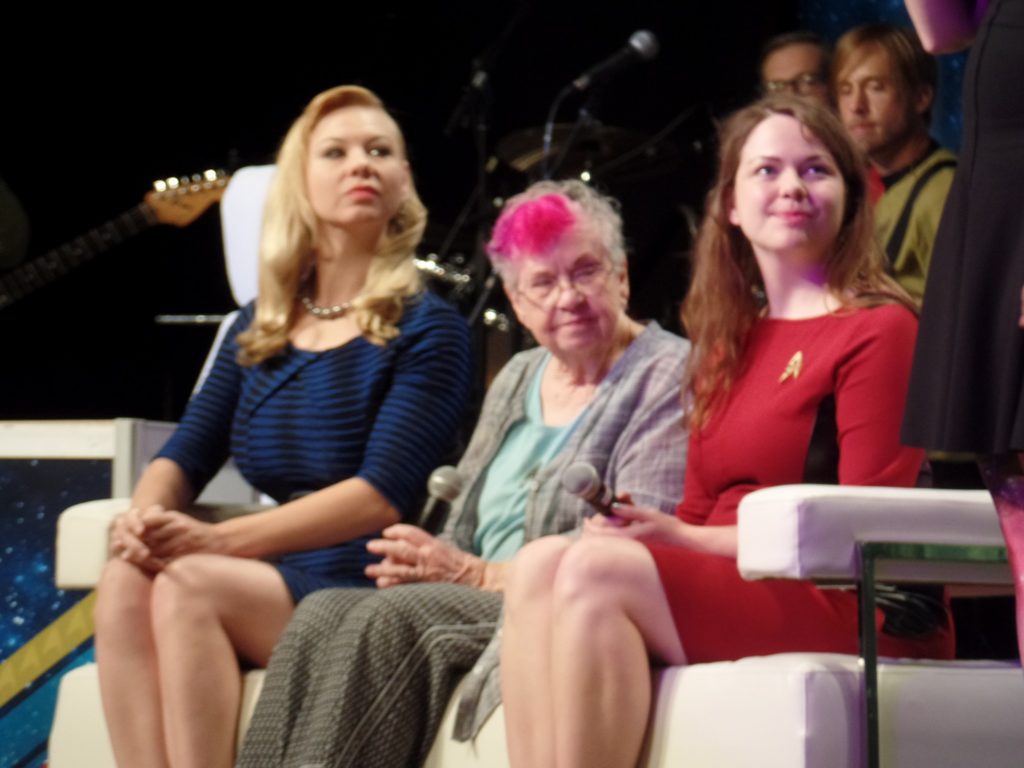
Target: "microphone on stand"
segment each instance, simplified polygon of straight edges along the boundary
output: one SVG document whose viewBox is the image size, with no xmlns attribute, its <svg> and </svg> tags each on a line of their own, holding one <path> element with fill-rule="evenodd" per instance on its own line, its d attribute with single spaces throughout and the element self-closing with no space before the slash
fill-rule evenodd
<svg viewBox="0 0 1024 768">
<path fill-rule="evenodd" d="M 580 498 L 589 504 L 594 511 L 607 516 L 614 515 L 612 505 L 616 500 L 614 492 L 605 485 L 595 469 L 589 462 L 576 462 L 567 467 L 561 478 L 561 484 L 564 490 Z"/>
<path fill-rule="evenodd" d="M 630 36 L 627 45 L 608 58 L 589 69 L 566 86 L 558 93 L 550 108 L 545 123 L 542 141 L 542 161 L 541 165 L 543 178 L 550 179 L 557 168 L 552 168 L 550 161 L 552 141 L 555 121 L 559 107 L 564 99 L 574 91 L 584 92 L 590 89 L 595 83 L 605 79 L 616 71 L 637 61 L 645 61 L 653 59 L 659 51 L 659 44 L 654 34 L 647 30 L 638 30 Z M 562 150 L 562 157 L 566 154 L 581 125 L 592 120 L 589 107 L 585 104 L 582 108 L 573 131 Z"/>
<path fill-rule="evenodd" d="M 429 533 L 435 534 L 443 521 L 443 515 L 447 510 L 447 504 L 453 501 L 461 493 L 464 481 L 455 466 L 445 465 L 434 470 L 428 480 L 427 487 L 429 496 L 420 518 L 420 527 Z"/>
<path fill-rule="evenodd" d="M 603 79 L 620 69 L 639 61 L 648 61 L 656 57 L 659 51 L 659 44 L 655 35 L 647 30 L 638 30 L 630 36 L 627 45 L 605 60 L 592 67 L 572 82 L 572 87 L 579 91 L 584 91 L 591 87 L 596 81 Z"/>
</svg>

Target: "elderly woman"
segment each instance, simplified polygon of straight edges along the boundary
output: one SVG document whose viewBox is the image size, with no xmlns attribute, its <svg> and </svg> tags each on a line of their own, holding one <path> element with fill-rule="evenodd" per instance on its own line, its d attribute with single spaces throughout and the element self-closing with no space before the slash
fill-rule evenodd
<svg viewBox="0 0 1024 768">
<path fill-rule="evenodd" d="M 694 347 L 685 383 L 692 398 L 690 448 L 683 500 L 673 518 L 637 503 L 616 505 L 611 516 L 595 516 L 578 542 L 550 539 L 527 545 L 513 563 L 508 585 L 502 657 L 502 685 L 511 763 L 515 766 L 636 766 L 651 706 L 649 665 L 725 660 L 786 651 L 856 652 L 857 604 L 855 592 L 784 580 L 745 582 L 736 569 L 736 508 L 743 495 L 761 487 L 800 482 L 911 486 L 915 482 L 924 454 L 900 445 L 899 432 L 917 323 L 909 298 L 886 274 L 872 238 L 862 162 L 835 116 L 806 100 L 774 96 L 740 111 L 724 125 L 718 181 L 710 193 L 695 256 L 695 274 L 683 313 Z M 942 602 L 932 595 L 896 591 L 879 618 L 881 651 L 884 655 L 949 657 L 953 637 Z"/>
<path fill-rule="evenodd" d="M 317 95 L 291 127 L 278 156 L 278 171 L 270 191 L 260 251 L 259 298 L 241 312 L 204 385 L 190 403 L 179 428 L 139 479 L 129 510 L 117 519 L 110 534 L 113 556 L 102 576 L 95 615 L 97 655 L 104 708 L 116 759 L 121 766 L 232 766 L 240 686 L 239 663 L 264 665 L 299 600 L 312 590 L 335 585 L 369 584 L 362 571 L 373 559 L 364 549 L 369 537 L 415 512 L 427 474 L 453 445 L 469 380 L 468 332 L 457 312 L 422 290 L 412 258 L 427 216 L 414 190 L 400 130 L 373 94 L 358 87 L 339 87 Z M 184 512 L 230 453 L 249 482 L 279 502 L 273 509 L 215 524 L 202 523 Z"/>
<path fill-rule="evenodd" d="M 367 568 L 382 590 L 324 590 L 302 603 L 270 662 L 266 683 L 240 757 L 240 766 L 358 765 L 364 767 L 417 765 L 426 757 L 448 699 L 460 677 L 474 667 L 477 712 L 484 716 L 495 703 L 497 680 L 486 660 L 476 661 L 496 631 L 507 560 L 527 541 L 575 529 L 591 509 L 561 488 L 562 471 L 575 462 L 591 463 L 608 488 L 628 489 L 637 503 L 668 512 L 681 489 L 685 443 L 679 387 L 688 344 L 651 324 L 644 326 L 624 314 L 629 293 L 620 219 L 611 201 L 578 182 L 541 182 L 507 203 L 487 247 L 515 312 L 541 346 L 513 357 L 492 385 L 470 444 L 458 468 L 465 483 L 439 540 L 412 526 L 393 525 L 369 549 L 385 556 L 382 563 Z"/>
</svg>

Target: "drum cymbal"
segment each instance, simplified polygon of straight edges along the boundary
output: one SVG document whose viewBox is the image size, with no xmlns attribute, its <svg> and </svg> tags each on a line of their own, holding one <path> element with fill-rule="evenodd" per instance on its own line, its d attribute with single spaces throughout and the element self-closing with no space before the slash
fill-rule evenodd
<svg viewBox="0 0 1024 768">
<path fill-rule="evenodd" d="M 671 170 L 668 159 L 675 159 L 679 153 L 669 142 L 662 140 L 647 147 L 643 146 L 650 138 L 642 132 L 613 126 L 597 125 L 583 128 L 576 136 L 558 175 L 576 175 L 585 170 L 607 177 L 634 177 Z M 497 144 L 496 153 L 500 159 L 515 170 L 528 174 L 539 169 L 543 156 L 543 127 L 532 127 L 512 133 L 502 138 Z M 551 152 L 552 162 L 559 156 L 573 129 L 572 124 L 556 124 L 552 135 Z"/>
</svg>

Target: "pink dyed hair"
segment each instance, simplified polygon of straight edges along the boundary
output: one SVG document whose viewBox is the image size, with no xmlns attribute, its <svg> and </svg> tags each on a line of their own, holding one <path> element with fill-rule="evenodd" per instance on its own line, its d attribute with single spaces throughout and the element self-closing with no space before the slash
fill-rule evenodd
<svg viewBox="0 0 1024 768">
<path fill-rule="evenodd" d="M 502 213 L 495 224 L 491 239 L 486 248 L 493 259 L 507 262 L 514 261 L 523 256 L 531 256 L 543 254 L 554 248 L 577 223 L 577 217 L 569 202 L 562 194 L 550 193 L 523 202 L 507 209 Z"/>
<path fill-rule="evenodd" d="M 486 249 L 496 272 L 505 280 L 511 279 L 520 262 L 527 257 L 548 257 L 569 233 L 585 231 L 595 242 L 616 269 L 625 269 L 626 256 L 617 202 L 577 180 L 547 181 L 535 183 L 522 193 L 507 200 Z"/>
</svg>

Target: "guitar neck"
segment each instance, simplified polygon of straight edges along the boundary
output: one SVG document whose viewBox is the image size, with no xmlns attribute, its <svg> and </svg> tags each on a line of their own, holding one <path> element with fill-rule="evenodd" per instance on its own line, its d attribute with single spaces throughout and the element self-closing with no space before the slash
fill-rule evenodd
<svg viewBox="0 0 1024 768">
<path fill-rule="evenodd" d="M 51 283 L 89 260 L 159 222 L 152 209 L 145 201 L 129 210 L 76 238 L 0 276 L 0 309 L 5 308 L 16 301 Z"/>
</svg>

